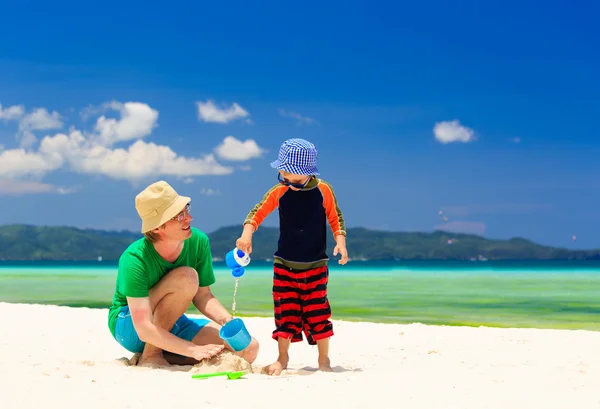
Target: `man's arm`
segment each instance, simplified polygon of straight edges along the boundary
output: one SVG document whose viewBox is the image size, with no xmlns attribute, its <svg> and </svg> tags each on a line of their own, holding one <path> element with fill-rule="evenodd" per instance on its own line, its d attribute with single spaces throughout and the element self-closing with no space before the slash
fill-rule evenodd
<svg viewBox="0 0 600 409">
<path fill-rule="evenodd" d="M 141 340 L 160 349 L 199 360 L 209 358 L 222 349 L 219 345 L 213 345 L 199 346 L 175 336 L 168 331 L 154 324 L 153 312 L 148 289 L 148 278 L 143 260 L 139 257 L 126 254 L 120 258 L 119 267 L 120 273 L 125 274 L 124 290 L 135 330 Z"/>
<path fill-rule="evenodd" d="M 123 274 L 125 278 L 123 285 L 123 291 L 126 297 L 134 327 L 140 339 L 145 342 L 167 351 L 190 357 L 193 353 L 191 349 L 193 344 L 177 337 L 169 332 L 157 326 L 153 323 L 153 313 L 148 290 L 148 277 L 144 260 L 140 256 L 131 254 L 127 252 L 120 258 L 119 265 L 119 274 Z"/>
<path fill-rule="evenodd" d="M 224 325 L 227 322 L 233 319 L 232 315 L 227 311 L 212 293 L 209 286 L 204 287 L 199 287 L 192 301 L 194 305 L 198 310 L 199 312 L 220 325 Z"/>
<path fill-rule="evenodd" d="M 199 278 L 199 286 L 192 300 L 193 303 L 200 313 L 204 314 L 208 318 L 221 325 L 222 325 L 233 318 L 228 312 L 213 295 L 210 289 L 210 285 L 214 284 L 216 280 L 214 273 L 212 261 L 212 254 L 208 237 L 204 232 L 202 236 L 203 240 L 198 249 L 198 256 L 196 268 Z"/>
<path fill-rule="evenodd" d="M 182 339 L 155 325 L 152 321 L 152 311 L 149 297 L 127 297 L 128 304 L 134 326 L 140 339 L 145 342 L 167 351 L 189 357 L 195 357 L 197 353 L 195 345 L 192 343 Z"/>
</svg>

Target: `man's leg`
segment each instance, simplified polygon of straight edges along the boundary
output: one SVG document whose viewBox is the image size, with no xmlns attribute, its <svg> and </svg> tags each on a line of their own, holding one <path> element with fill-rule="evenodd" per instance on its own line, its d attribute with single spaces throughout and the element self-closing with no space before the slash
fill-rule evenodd
<svg viewBox="0 0 600 409">
<path fill-rule="evenodd" d="M 153 323 L 158 326 L 168 331 L 170 331 L 177 320 L 183 315 L 190 305 L 195 294 L 198 288 L 198 276 L 196 271 L 190 267 L 179 267 L 166 274 L 149 292 L 149 298 L 153 314 Z M 168 362 L 163 355 L 162 349 L 150 344 L 146 343 L 138 364 L 168 365 Z"/>
</svg>

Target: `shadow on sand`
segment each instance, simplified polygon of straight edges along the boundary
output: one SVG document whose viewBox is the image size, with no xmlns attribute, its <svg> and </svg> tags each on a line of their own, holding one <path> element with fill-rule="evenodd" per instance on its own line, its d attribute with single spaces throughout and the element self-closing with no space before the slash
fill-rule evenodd
<svg viewBox="0 0 600 409">
<path fill-rule="evenodd" d="M 309 366 L 297 369 L 289 369 L 284 372 L 289 375 L 311 375 L 320 372 L 317 367 L 307 367 Z M 334 373 L 358 372 L 362 372 L 362 368 L 345 368 L 341 366 L 332 367 Z"/>
<path fill-rule="evenodd" d="M 204 367 L 206 373 L 222 371 L 238 371 L 243 370 L 250 374 L 256 374 L 267 375 L 265 371 L 266 367 L 260 367 L 252 366 L 242 359 L 232 354 L 223 354 L 209 360 L 205 360 L 201 362 L 196 362 L 195 366 L 192 362 L 187 363 L 173 364 L 167 367 L 161 367 L 143 366 L 147 367 L 175 372 L 196 372 L 200 367 Z M 282 372 L 281 376 L 292 376 L 297 375 L 304 376 L 322 372 L 316 367 L 305 366 L 297 369 L 288 368 Z M 138 361 L 140 354 L 135 354 L 130 358 L 123 357 L 116 360 L 126 366 L 137 366 Z M 363 372 L 362 368 L 347 368 L 340 366 L 333 366 L 333 373 Z M 230 355 L 230 361 L 224 365 L 218 365 L 222 357 Z M 279 376 L 275 376 L 272 378 L 279 378 Z"/>
</svg>

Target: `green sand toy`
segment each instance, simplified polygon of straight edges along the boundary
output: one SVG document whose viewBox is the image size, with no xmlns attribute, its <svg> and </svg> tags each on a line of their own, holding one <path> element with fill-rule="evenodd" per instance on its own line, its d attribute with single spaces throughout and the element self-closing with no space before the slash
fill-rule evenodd
<svg viewBox="0 0 600 409">
<path fill-rule="evenodd" d="M 225 372 L 220 372 L 204 374 L 193 374 L 192 377 L 194 379 L 204 379 L 212 377 L 222 376 L 226 376 L 230 380 L 234 380 L 238 379 L 243 376 L 247 372 L 245 371 L 237 371 L 233 372 L 231 371 L 227 371 Z"/>
</svg>

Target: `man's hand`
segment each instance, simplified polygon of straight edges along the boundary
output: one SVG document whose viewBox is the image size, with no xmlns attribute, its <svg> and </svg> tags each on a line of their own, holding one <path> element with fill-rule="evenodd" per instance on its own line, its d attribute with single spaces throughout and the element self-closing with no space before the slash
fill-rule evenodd
<svg viewBox="0 0 600 409">
<path fill-rule="evenodd" d="M 148 297 L 135 298 L 127 297 L 131 315 L 134 326 L 139 336 L 143 341 L 163 350 L 200 360 L 211 357 L 219 353 L 223 349 L 223 345 L 209 345 L 199 346 L 176 336 L 162 328 L 154 324 L 150 302 Z"/>
<path fill-rule="evenodd" d="M 224 345 L 208 344 L 210 345 L 201 345 L 203 346 L 196 345 L 192 347 L 191 355 L 195 359 L 199 361 L 203 359 L 208 359 L 219 353 L 224 349 Z"/>
<path fill-rule="evenodd" d="M 343 265 L 347 263 L 348 259 L 348 255 L 346 247 L 346 237 L 342 235 L 338 235 L 337 237 L 336 235 L 336 243 L 337 243 L 333 251 L 333 255 L 337 257 L 338 253 L 342 256 L 338 263 L 339 264 Z"/>
</svg>

